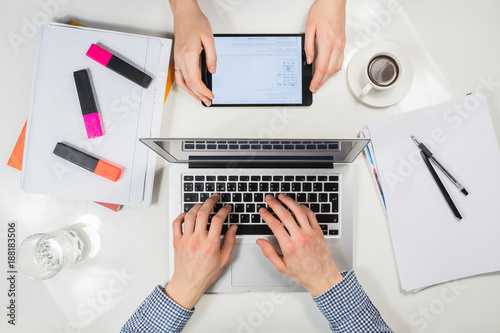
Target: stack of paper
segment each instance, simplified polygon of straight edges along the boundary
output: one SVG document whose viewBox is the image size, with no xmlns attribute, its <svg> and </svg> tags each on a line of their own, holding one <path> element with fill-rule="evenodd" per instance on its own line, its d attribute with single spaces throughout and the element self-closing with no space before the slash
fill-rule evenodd
<svg viewBox="0 0 500 333">
<path fill-rule="evenodd" d="M 500 232 L 500 155 L 486 100 L 482 95 L 469 95 L 463 98 L 367 124 L 361 135 L 372 140 L 367 152 L 380 182 L 380 189 L 384 199 L 396 259 L 403 290 L 415 290 L 446 281 L 500 270 L 500 243 L 498 239 Z M 469 196 L 464 195 L 438 170 L 440 178 L 463 217 L 461 221 L 456 220 L 420 155 L 420 149 L 411 141 L 410 134 L 419 138 L 468 190 Z"/>
<path fill-rule="evenodd" d="M 26 138 L 21 187 L 30 192 L 61 195 L 97 201 L 121 204 L 150 205 L 156 157 L 137 139 L 159 135 L 161 119 L 171 48 L 171 40 L 56 24 L 39 27 L 32 84 L 32 91 Z M 85 130 L 72 72 L 86 68 L 90 74 L 94 92 L 103 127 L 104 136 L 88 140 Z M 123 171 L 119 180 L 115 183 L 91 173 L 54 155 L 53 151 L 57 142 L 65 142 L 83 151 L 120 167 Z M 122 77 L 86 56 L 87 51 L 91 44 L 103 45 L 116 55 L 153 77 L 153 83 L 145 89 Z"/>
</svg>

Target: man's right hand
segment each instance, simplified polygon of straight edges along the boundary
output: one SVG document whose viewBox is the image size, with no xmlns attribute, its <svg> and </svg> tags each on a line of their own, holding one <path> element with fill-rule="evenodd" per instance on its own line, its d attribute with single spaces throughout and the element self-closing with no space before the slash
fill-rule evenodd
<svg viewBox="0 0 500 333">
<path fill-rule="evenodd" d="M 174 47 L 175 79 L 177 84 L 187 92 L 199 101 L 202 100 L 207 106 L 211 105 L 211 100 L 215 98 L 213 94 L 205 85 L 201 79 L 199 64 L 200 54 L 205 49 L 207 67 L 210 73 L 214 74 L 216 70 L 216 65 L 217 59 L 213 34 L 209 21 L 202 12 L 196 0 L 170 0 L 170 5 L 174 18 L 174 34 L 175 32 Z"/>
<path fill-rule="evenodd" d="M 320 227 L 314 213 L 306 207 L 298 204 L 291 198 L 283 194 L 279 194 L 279 201 L 271 195 L 266 196 L 266 202 L 280 220 L 276 219 L 266 208 L 261 208 L 259 212 L 263 219 L 268 225 L 276 237 L 283 254 L 279 254 L 269 242 L 263 239 L 257 239 L 257 243 L 262 249 L 263 253 L 272 263 L 277 271 L 282 273 L 303 286 L 315 297 L 323 293 L 342 280 L 342 276 L 334 263 Z M 280 201 L 292 210 L 295 219 L 290 213 L 280 202 Z"/>
</svg>

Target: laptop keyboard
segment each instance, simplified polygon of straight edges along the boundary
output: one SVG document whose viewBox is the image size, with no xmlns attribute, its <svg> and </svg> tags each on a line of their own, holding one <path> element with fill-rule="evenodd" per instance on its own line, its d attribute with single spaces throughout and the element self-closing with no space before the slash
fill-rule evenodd
<svg viewBox="0 0 500 333">
<path fill-rule="evenodd" d="M 182 201 L 183 211 L 187 213 L 196 203 L 202 203 L 214 193 L 220 193 L 220 199 L 214 208 L 210 218 L 214 216 L 216 212 L 226 204 L 231 204 L 233 208 L 223 225 L 222 234 L 226 232 L 229 227 L 234 224 L 238 225 L 238 235 L 272 235 L 271 231 L 257 211 L 263 206 L 276 216 L 265 202 L 265 196 L 269 194 L 276 196 L 280 193 L 284 193 L 300 204 L 307 206 L 315 213 L 324 235 L 335 237 L 340 237 L 340 196 L 339 192 L 340 182 L 338 175 L 245 175 L 208 175 L 182 174 Z"/>
</svg>

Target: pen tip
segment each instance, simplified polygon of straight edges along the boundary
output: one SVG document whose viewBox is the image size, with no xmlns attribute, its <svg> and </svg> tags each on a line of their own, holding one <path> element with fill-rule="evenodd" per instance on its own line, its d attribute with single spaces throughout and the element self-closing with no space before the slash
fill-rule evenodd
<svg viewBox="0 0 500 333">
<path fill-rule="evenodd" d="M 464 188 L 461 190 L 462 193 L 467 196 L 468 194 L 467 190 Z"/>
</svg>

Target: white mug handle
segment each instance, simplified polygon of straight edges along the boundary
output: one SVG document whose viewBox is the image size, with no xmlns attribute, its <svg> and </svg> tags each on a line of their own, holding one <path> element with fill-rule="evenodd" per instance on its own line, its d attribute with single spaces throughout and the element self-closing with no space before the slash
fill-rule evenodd
<svg viewBox="0 0 500 333">
<path fill-rule="evenodd" d="M 370 92 L 373 87 L 370 83 L 367 83 L 362 90 L 358 97 L 361 98 L 362 98 L 367 94 Z"/>
</svg>

